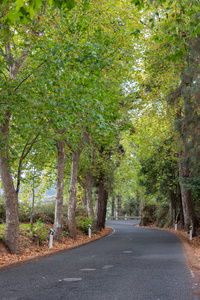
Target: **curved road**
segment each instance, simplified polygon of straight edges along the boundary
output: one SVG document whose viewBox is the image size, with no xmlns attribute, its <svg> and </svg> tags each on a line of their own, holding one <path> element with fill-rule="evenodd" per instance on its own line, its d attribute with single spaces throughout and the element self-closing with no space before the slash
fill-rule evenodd
<svg viewBox="0 0 200 300">
<path fill-rule="evenodd" d="M 68 252 L 33 263 L 0 273 L 0 300 L 55 300 L 59 299 L 72 300 L 181 300 L 196 300 L 192 288 L 192 282 L 190 279 L 190 272 L 187 267 L 180 243 L 172 234 L 164 231 L 134 227 L 137 221 L 111 221 L 106 224 L 115 229 L 114 233 L 105 238 Z"/>
</svg>

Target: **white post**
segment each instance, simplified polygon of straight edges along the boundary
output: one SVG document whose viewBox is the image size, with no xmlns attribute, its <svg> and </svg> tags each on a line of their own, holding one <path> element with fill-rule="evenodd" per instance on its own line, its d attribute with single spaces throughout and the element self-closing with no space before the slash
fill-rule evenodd
<svg viewBox="0 0 200 300">
<path fill-rule="evenodd" d="M 190 240 L 192 240 L 192 226 L 190 226 Z"/>
<path fill-rule="evenodd" d="M 88 228 L 88 235 L 90 239 L 91 237 L 91 225 L 89 223 Z"/>
<path fill-rule="evenodd" d="M 177 221 L 175 221 L 175 231 L 177 231 Z"/>
<path fill-rule="evenodd" d="M 53 236 L 54 232 L 53 229 L 50 229 L 50 234 L 49 247 L 51 249 L 53 245 Z"/>
</svg>

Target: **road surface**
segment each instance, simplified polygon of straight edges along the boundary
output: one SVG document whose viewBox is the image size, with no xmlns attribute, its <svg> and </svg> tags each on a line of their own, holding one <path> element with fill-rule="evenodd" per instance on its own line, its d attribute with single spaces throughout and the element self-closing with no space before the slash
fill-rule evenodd
<svg viewBox="0 0 200 300">
<path fill-rule="evenodd" d="M 134 227 L 139 221 L 111 221 L 106 224 L 114 228 L 115 232 L 107 237 L 74 250 L 14 269 L 0 272 L 0 300 L 55 300 L 59 299 L 72 300 L 187 300 L 195 300 L 192 287 L 190 272 L 187 268 L 181 245 L 174 235 L 164 231 Z"/>
</svg>

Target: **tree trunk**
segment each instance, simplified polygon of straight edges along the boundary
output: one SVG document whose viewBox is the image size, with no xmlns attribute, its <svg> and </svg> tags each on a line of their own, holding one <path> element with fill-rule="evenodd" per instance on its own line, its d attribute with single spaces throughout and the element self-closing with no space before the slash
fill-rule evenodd
<svg viewBox="0 0 200 300">
<path fill-rule="evenodd" d="M 87 206 L 88 216 L 89 218 L 93 218 L 94 216 L 93 202 L 92 195 L 92 173 L 90 169 L 89 169 L 87 173 L 86 178 L 85 191 L 87 202 Z"/>
<path fill-rule="evenodd" d="M 136 204 L 137 202 L 136 207 L 136 216 L 140 217 L 139 216 L 140 208 L 140 197 L 138 193 L 137 192 L 136 199 Z"/>
<path fill-rule="evenodd" d="M 176 219 L 176 195 L 172 189 L 169 189 L 170 206 L 170 224 L 174 224 Z"/>
<path fill-rule="evenodd" d="M 112 203 L 111 212 L 111 216 L 115 217 L 114 216 L 115 210 L 115 198 L 113 195 L 112 199 Z"/>
<path fill-rule="evenodd" d="M 33 180 L 32 195 L 32 203 L 30 215 L 30 227 L 31 225 L 30 233 L 32 237 L 33 235 L 33 215 L 34 211 L 35 197 L 35 174 L 36 172 L 35 167 L 34 165 L 33 176 Z"/>
<path fill-rule="evenodd" d="M 9 123 L 10 115 L 8 110 L 5 115 L 4 123 L 0 127 L 0 144 L 3 145 L 0 150 L 0 165 L 1 177 L 5 196 L 6 210 L 6 226 L 5 239 L 5 243 L 9 250 L 13 254 L 19 254 L 19 229 L 18 206 L 18 194 L 15 190 L 12 177 L 10 165 L 9 160 L 9 151 L 8 147 L 9 141 Z"/>
<path fill-rule="evenodd" d="M 189 162 L 187 161 L 184 166 L 183 164 L 182 157 L 180 157 L 179 164 L 179 170 L 180 186 L 182 202 L 183 211 L 184 219 L 184 229 L 187 231 L 189 231 L 189 227 L 192 226 L 193 228 L 193 235 L 196 235 L 196 218 L 193 205 L 192 193 L 191 190 L 188 189 L 186 185 L 183 181 L 185 178 L 189 178 L 190 175 Z M 185 157 L 187 157 L 185 152 L 184 158 Z M 186 151 L 187 150 L 183 151 L 186 152 Z"/>
<path fill-rule="evenodd" d="M 118 197 L 118 217 L 121 217 L 121 208 L 122 200 L 122 196 L 118 196 L 117 199 Z M 118 218 L 119 220 L 121 219 L 119 218 Z"/>
<path fill-rule="evenodd" d="M 178 195 L 179 199 L 179 212 L 180 216 L 181 228 L 184 229 L 184 219 L 183 208 L 182 204 L 181 191 L 181 187 L 179 191 L 179 197 Z"/>
<path fill-rule="evenodd" d="M 75 214 L 77 199 L 76 194 L 76 190 L 78 178 L 78 168 L 81 151 L 80 149 L 75 152 L 72 153 L 72 159 L 71 172 L 71 176 L 69 190 L 69 195 L 68 214 L 68 228 L 70 237 L 71 237 L 74 239 L 76 239 L 77 230 L 76 229 L 76 225 Z"/>
<path fill-rule="evenodd" d="M 105 178 L 104 174 L 101 173 L 98 184 L 97 193 L 97 203 L 95 217 L 95 226 L 97 230 L 101 230 L 105 228 L 105 225 L 107 208 L 108 192 L 105 187 L 104 178 Z"/>
<path fill-rule="evenodd" d="M 64 177 L 65 157 L 65 141 L 57 141 L 56 146 L 57 146 L 58 156 L 58 160 L 57 179 L 56 200 L 55 206 L 55 210 L 54 227 L 53 225 L 55 239 L 59 242 L 61 242 L 63 225 L 63 199 L 64 181 Z"/>
</svg>

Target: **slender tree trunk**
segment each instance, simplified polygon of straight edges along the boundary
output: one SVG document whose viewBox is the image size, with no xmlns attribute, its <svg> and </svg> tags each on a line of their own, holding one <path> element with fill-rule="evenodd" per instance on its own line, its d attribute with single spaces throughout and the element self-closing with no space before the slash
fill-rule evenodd
<svg viewBox="0 0 200 300">
<path fill-rule="evenodd" d="M 118 217 L 121 217 L 121 208 L 122 200 L 122 196 L 121 195 L 117 197 L 118 199 Z M 118 218 L 119 220 L 121 219 L 119 218 Z"/>
<path fill-rule="evenodd" d="M 113 195 L 112 200 L 111 213 L 111 214 L 114 218 L 115 208 L 115 198 Z"/>
<path fill-rule="evenodd" d="M 33 235 L 33 215 L 34 211 L 35 195 L 35 167 L 34 165 L 33 176 L 33 180 L 32 195 L 32 203 L 30 217 L 30 223 L 31 227 L 30 232 L 32 237 Z"/>
<path fill-rule="evenodd" d="M 173 190 L 171 189 L 169 189 L 170 206 L 170 223 L 173 224 L 175 223 L 176 215 L 176 196 Z"/>
<path fill-rule="evenodd" d="M 140 197 L 138 193 L 137 192 L 136 199 L 137 204 L 136 209 L 136 216 L 138 216 L 139 218 L 140 204 Z"/>
<path fill-rule="evenodd" d="M 196 235 L 196 218 L 193 205 L 192 193 L 191 190 L 188 189 L 186 185 L 183 181 L 185 178 L 189 178 L 190 176 L 190 171 L 188 163 L 188 161 L 183 165 L 182 157 L 180 157 L 179 164 L 179 170 L 180 186 L 182 202 L 183 211 L 184 219 L 184 229 L 187 231 L 189 231 L 189 227 L 192 226 L 193 228 L 193 234 Z M 188 157 L 186 155 L 186 148 L 184 152 L 184 157 Z"/>
<path fill-rule="evenodd" d="M 181 189 L 180 187 L 179 196 L 179 206 L 180 220 L 182 229 L 184 229 L 185 225 L 184 227 L 184 218 L 183 209 L 182 202 L 181 193 Z"/>
<path fill-rule="evenodd" d="M 4 122 L 0 127 L 0 144 L 5 146 L 0 149 L 0 165 L 1 177 L 5 196 L 6 210 L 6 226 L 5 239 L 5 243 L 9 250 L 13 254 L 19 254 L 19 229 L 18 206 L 18 194 L 15 190 L 13 182 L 9 160 L 9 151 L 8 147 L 9 141 L 9 123 L 10 115 L 8 110 L 5 115 Z"/>
<path fill-rule="evenodd" d="M 95 217 L 95 225 L 97 229 L 97 230 L 101 230 L 105 228 L 105 225 L 107 208 L 108 192 L 105 187 L 105 183 L 104 181 L 105 177 L 103 173 L 101 172 L 98 184 L 97 203 Z"/>
<path fill-rule="evenodd" d="M 54 227 L 53 225 L 55 239 L 59 242 L 61 242 L 62 237 L 63 221 L 63 199 L 64 181 L 64 177 L 65 157 L 65 141 L 57 141 L 56 146 L 57 146 L 58 156 L 58 160 L 57 179 L 56 200 L 55 206 L 55 210 Z"/>
<path fill-rule="evenodd" d="M 87 173 L 86 179 L 85 190 L 86 197 L 87 201 L 87 205 L 88 217 L 90 218 L 94 217 L 93 201 L 92 196 L 92 171 L 89 169 Z"/>
<path fill-rule="evenodd" d="M 81 151 L 81 149 L 76 150 L 78 151 L 72 153 L 72 159 L 71 172 L 71 176 L 69 190 L 69 195 L 68 214 L 68 228 L 70 237 L 71 237 L 74 239 L 76 239 L 77 230 L 76 229 L 76 225 L 75 214 L 77 199 L 76 194 L 76 190 L 78 178 L 78 168 Z"/>
</svg>

